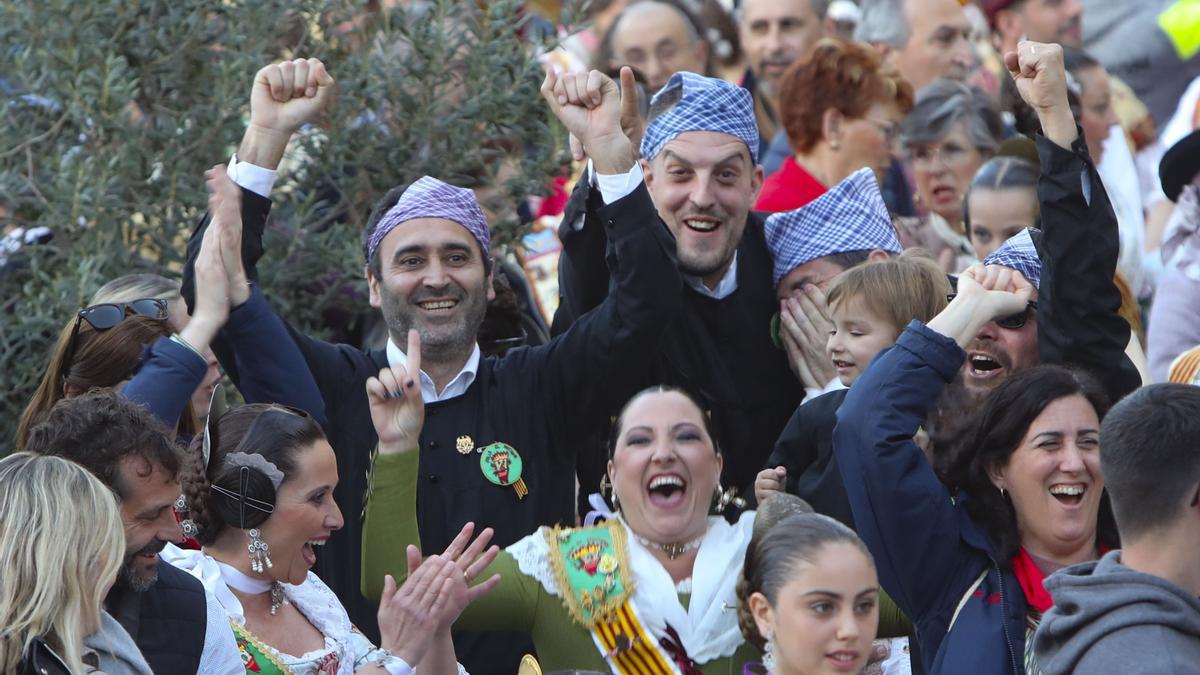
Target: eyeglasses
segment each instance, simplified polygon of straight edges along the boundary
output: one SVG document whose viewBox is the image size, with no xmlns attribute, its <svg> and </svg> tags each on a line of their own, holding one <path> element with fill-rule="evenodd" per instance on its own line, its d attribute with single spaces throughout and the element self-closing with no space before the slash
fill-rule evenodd
<svg viewBox="0 0 1200 675">
<path fill-rule="evenodd" d="M 995 320 L 999 327 L 1011 330 L 1016 330 L 1024 327 L 1038 307 L 1037 301 L 1029 301 L 1025 309 L 1019 313 L 1015 314 Z M 946 296 L 948 301 L 953 301 L 957 296 L 957 294 L 949 294 Z"/>
<path fill-rule="evenodd" d="M 899 126 L 892 122 L 885 120 L 879 120 L 869 117 L 864 116 L 862 119 L 874 126 L 882 133 L 889 144 L 894 143 L 899 136 Z"/>
<path fill-rule="evenodd" d="M 970 158 L 971 148 L 962 146 L 955 142 L 950 142 L 934 147 L 923 145 L 916 145 L 909 148 L 908 154 L 914 168 L 924 171 L 932 170 L 935 160 L 947 169 L 955 169 L 961 167 Z"/>
<path fill-rule="evenodd" d="M 135 315 L 161 321 L 166 319 L 168 304 L 166 300 L 158 298 L 143 298 L 124 303 L 105 303 L 89 306 L 78 312 L 59 373 L 60 381 L 64 380 L 72 365 L 82 321 L 86 321 L 96 331 L 108 330 L 118 325 L 128 316 Z"/>
</svg>

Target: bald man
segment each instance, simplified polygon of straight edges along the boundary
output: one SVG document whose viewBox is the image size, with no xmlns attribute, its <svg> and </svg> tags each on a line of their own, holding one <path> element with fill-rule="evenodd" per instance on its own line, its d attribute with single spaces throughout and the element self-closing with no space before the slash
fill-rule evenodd
<svg viewBox="0 0 1200 675">
<path fill-rule="evenodd" d="M 647 0 L 629 5 L 614 21 L 608 35 L 607 45 L 610 58 L 609 65 L 614 71 L 625 65 L 631 66 L 643 76 L 649 93 L 656 92 L 664 86 L 673 74 L 682 71 L 708 74 L 709 46 L 699 33 L 695 22 L 679 8 L 668 3 Z"/>
</svg>

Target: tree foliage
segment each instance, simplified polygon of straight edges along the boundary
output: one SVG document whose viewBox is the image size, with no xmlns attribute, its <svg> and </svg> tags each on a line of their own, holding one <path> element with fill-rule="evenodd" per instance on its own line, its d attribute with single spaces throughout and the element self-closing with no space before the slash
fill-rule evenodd
<svg viewBox="0 0 1200 675">
<path fill-rule="evenodd" d="M 5 82 L 0 108 L 0 201 L 17 225 L 50 227 L 54 236 L 49 244 L 23 247 L 0 271 L 0 449 L 11 443 L 17 419 L 41 377 L 58 333 L 105 280 L 136 271 L 178 274 L 187 236 L 205 207 L 203 170 L 228 159 L 243 132 L 253 74 L 265 63 L 298 56 L 323 58 L 338 83 L 338 101 L 326 120 L 294 140 L 273 195 L 275 206 L 260 276 L 277 309 L 304 330 L 321 334 L 330 313 L 353 316 L 366 311 L 359 232 L 373 203 L 390 188 L 428 174 L 462 185 L 499 186 L 491 201 L 495 242 L 502 244 L 519 235 L 514 200 L 543 191 L 561 145 L 538 94 L 541 72 L 516 0 L 495 0 L 482 9 L 474 1 L 430 0 L 384 15 L 363 13 L 361 0 L 41 0 L 0 5 L 0 78 Z"/>
</svg>

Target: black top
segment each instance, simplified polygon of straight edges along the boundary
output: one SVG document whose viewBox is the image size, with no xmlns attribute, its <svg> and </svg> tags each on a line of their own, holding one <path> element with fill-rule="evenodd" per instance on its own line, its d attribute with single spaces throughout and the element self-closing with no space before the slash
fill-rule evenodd
<svg viewBox="0 0 1200 675">
<path fill-rule="evenodd" d="M 105 608 L 131 636 L 154 673 L 196 673 L 199 668 L 206 636 L 207 622 L 207 611 L 205 590 L 199 580 L 160 559 L 157 565 L 158 581 L 146 591 L 136 592 L 119 583 L 111 590 L 105 600 Z"/>
<path fill-rule="evenodd" d="M 476 378 L 463 396 L 428 405 L 426 423 L 421 436 L 418 502 L 422 548 L 428 554 L 441 552 L 468 520 L 495 528 L 494 543 L 506 547 L 542 525 L 575 522 L 574 467 L 581 440 L 608 419 L 608 412 L 632 395 L 669 318 L 676 312 L 682 282 L 675 265 L 673 239 L 664 225 L 626 215 L 645 211 L 651 201 L 644 187 L 598 212 L 608 236 L 615 244 L 611 261 L 614 292 L 599 306 L 545 346 L 516 348 L 503 356 L 481 358 Z M 324 398 L 329 424 L 325 431 L 337 454 L 340 482 L 336 496 L 347 521 L 330 539 L 314 571 L 335 591 L 360 629 L 374 625 L 374 607 L 360 592 L 361 522 L 371 454 L 377 442 L 365 392 L 365 381 L 387 365 L 385 352 L 326 343 L 290 329 Z M 514 488 L 492 485 L 481 472 L 479 453 L 459 454 L 458 437 L 467 435 L 477 449 L 499 440 L 513 447 L 522 457 L 528 496 L 519 500 Z M 527 642 L 506 637 L 491 640 L 492 649 L 459 643 L 459 658 L 471 673 L 513 673 Z M 243 190 L 243 254 L 248 276 L 253 280 L 270 201 Z M 207 224 L 207 217 L 191 236 L 185 273 L 184 298 L 191 299 L 192 266 Z M 224 366 L 230 356 L 220 337 L 213 347 Z M 253 355 L 238 354 L 235 365 L 243 370 L 254 365 Z"/>
<path fill-rule="evenodd" d="M 686 286 L 681 290 L 682 310 L 672 318 L 651 366 L 642 379 L 642 385 L 667 384 L 684 388 L 697 397 L 712 416 L 718 443 L 725 456 L 723 483 L 752 494 L 753 479 L 764 464 L 788 418 L 803 398 L 804 390 L 790 368 L 785 353 L 771 341 L 770 323 L 779 306 L 772 278 L 772 261 L 766 246 L 762 214 L 750 213 L 737 252 L 737 291 L 719 301 Z M 609 284 L 602 274 L 602 259 L 609 246 L 604 228 L 597 226 L 598 191 L 589 188 L 587 179 L 578 182 L 559 229 L 564 251 L 559 263 L 561 303 L 553 321 L 552 335 L 568 329 L 580 314 L 594 307 L 607 296 Z M 603 463 L 589 467 L 580 466 L 581 493 L 594 491 L 603 470 Z M 663 223 L 648 199 L 640 212 L 628 211 L 629 215 L 643 222 Z M 582 229 L 574 226 L 580 217 L 586 218 Z"/>
</svg>

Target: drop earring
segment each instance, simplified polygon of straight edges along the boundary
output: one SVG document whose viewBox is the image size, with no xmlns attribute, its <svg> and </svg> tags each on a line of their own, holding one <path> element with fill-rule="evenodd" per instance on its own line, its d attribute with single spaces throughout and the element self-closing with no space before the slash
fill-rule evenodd
<svg viewBox="0 0 1200 675">
<path fill-rule="evenodd" d="M 775 645 L 773 638 L 773 632 L 768 631 L 765 642 L 763 658 L 763 665 L 769 673 L 773 672 L 776 667 Z"/>
<path fill-rule="evenodd" d="M 269 546 L 261 537 L 261 531 L 257 528 L 252 528 L 248 530 L 248 534 L 250 541 L 247 547 L 248 553 L 250 559 L 252 571 L 258 574 L 263 574 L 267 569 L 271 569 L 273 566 L 269 553 Z"/>
</svg>

